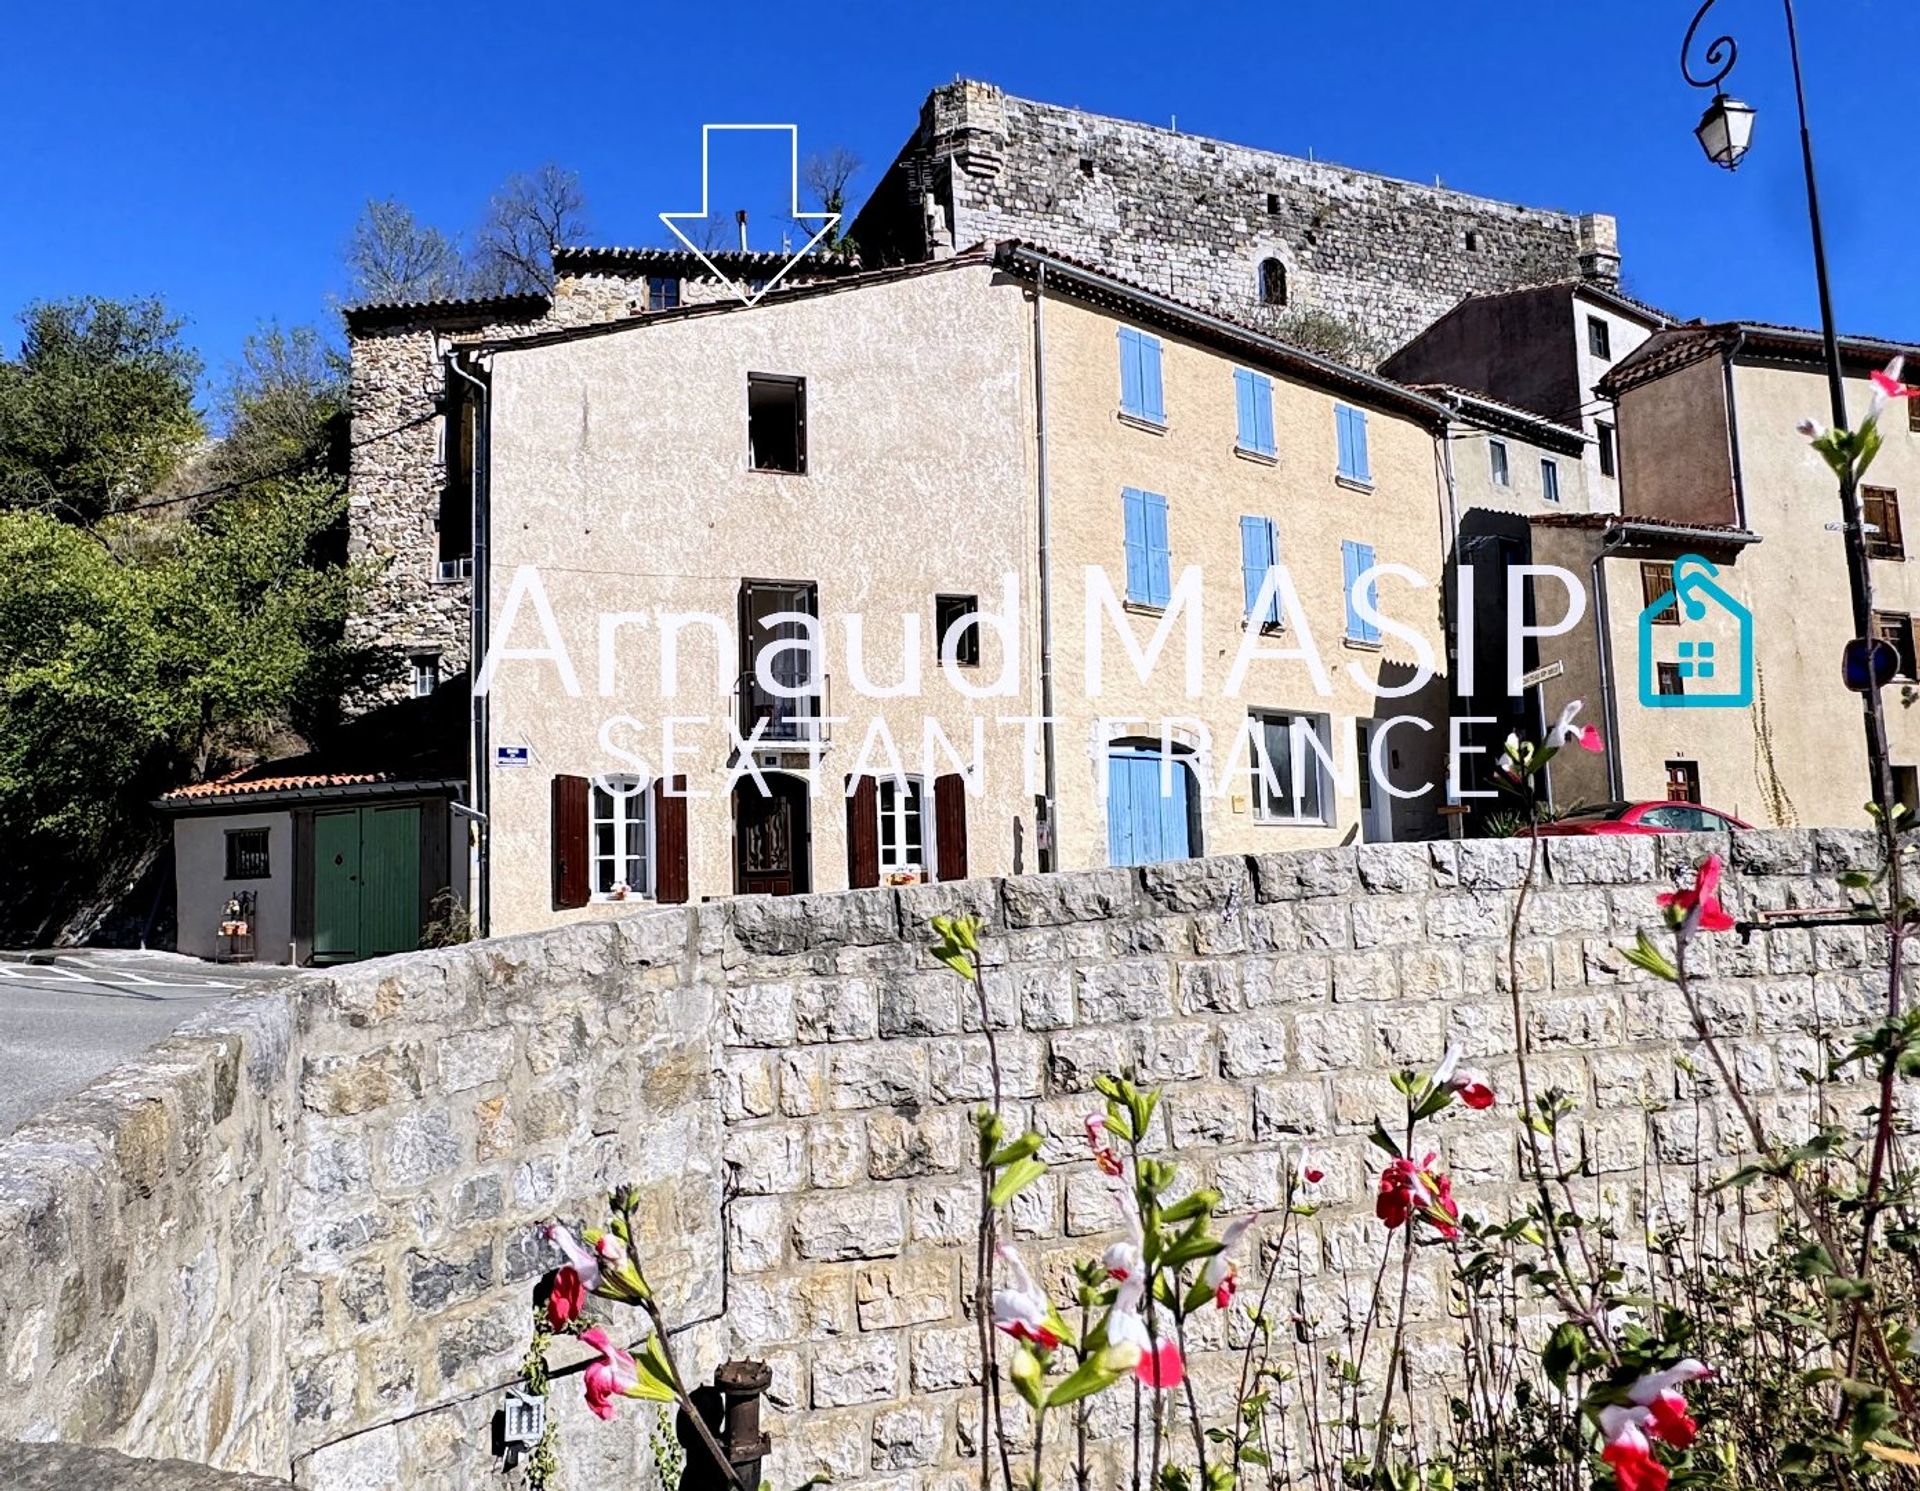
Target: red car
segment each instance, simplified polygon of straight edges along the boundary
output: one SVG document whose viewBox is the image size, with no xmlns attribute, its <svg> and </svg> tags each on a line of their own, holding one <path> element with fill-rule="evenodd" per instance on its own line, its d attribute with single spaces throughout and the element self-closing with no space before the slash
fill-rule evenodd
<svg viewBox="0 0 1920 1491">
<path fill-rule="evenodd" d="M 1606 803 L 1582 809 L 1567 818 L 1539 825 L 1537 830 L 1520 829 L 1520 836 L 1581 836 L 1607 834 L 1646 834 L 1743 829 L 1753 826 L 1724 812 L 1689 803 L 1664 801 Z"/>
</svg>

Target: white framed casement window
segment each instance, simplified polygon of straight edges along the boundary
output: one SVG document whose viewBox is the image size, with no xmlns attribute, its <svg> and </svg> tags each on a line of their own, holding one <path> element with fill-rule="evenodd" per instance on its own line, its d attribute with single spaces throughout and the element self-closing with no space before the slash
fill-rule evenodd
<svg viewBox="0 0 1920 1491">
<path fill-rule="evenodd" d="M 1561 499 L 1558 464 L 1553 458 L 1543 458 L 1541 462 L 1542 494 L 1544 501 L 1558 503 Z"/>
<path fill-rule="evenodd" d="M 876 780 L 877 798 L 879 868 L 883 877 L 899 874 L 913 874 L 926 878 L 934 862 L 931 823 L 924 810 L 925 802 L 922 779 L 914 777 L 882 777 Z"/>
<path fill-rule="evenodd" d="M 1490 478 L 1493 485 L 1504 488 L 1511 486 L 1508 446 L 1504 440 L 1496 439 L 1489 439 L 1488 446 L 1490 461 Z"/>
<path fill-rule="evenodd" d="M 654 828 L 649 783 L 636 776 L 595 777 L 590 789 L 589 852 L 592 895 L 599 900 L 646 898 L 653 896 Z"/>
<path fill-rule="evenodd" d="M 1261 770 L 1257 755 L 1252 762 L 1255 821 L 1267 824 L 1327 825 L 1331 822 L 1332 795 L 1326 762 L 1330 757 L 1331 724 L 1329 715 L 1255 711 L 1250 715 L 1272 771 L 1271 782 Z"/>
</svg>

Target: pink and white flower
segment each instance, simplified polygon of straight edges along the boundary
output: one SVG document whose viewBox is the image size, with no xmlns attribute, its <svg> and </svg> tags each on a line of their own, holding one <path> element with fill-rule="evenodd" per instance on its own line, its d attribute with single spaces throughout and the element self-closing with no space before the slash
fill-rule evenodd
<svg viewBox="0 0 1920 1491">
<path fill-rule="evenodd" d="M 1904 367 L 1904 356 L 1896 356 L 1885 368 L 1870 375 L 1875 390 L 1867 419 L 1876 420 L 1890 401 L 1909 400 L 1920 398 L 1920 385 L 1908 385 L 1901 381 Z"/>
<path fill-rule="evenodd" d="M 995 1251 L 1007 1270 L 1008 1284 L 992 1292 L 992 1317 L 994 1326 L 1016 1340 L 1026 1341 L 1044 1351 L 1050 1351 L 1059 1346 L 1063 1338 L 1055 1315 L 1045 1294 L 1034 1281 L 1017 1254 L 1009 1247 L 1003 1246 Z"/>
<path fill-rule="evenodd" d="M 1693 887 L 1660 894 L 1656 902 L 1667 911 L 1669 922 L 1680 929 L 1716 932 L 1732 930 L 1738 923 L 1725 909 L 1716 894 L 1723 867 L 1722 859 L 1717 853 L 1708 855 L 1700 867 Z"/>
<path fill-rule="evenodd" d="M 1131 1370 L 1148 1387 L 1162 1391 L 1177 1389 L 1185 1379 L 1184 1361 L 1176 1339 L 1163 1335 L 1156 1343 L 1140 1311 L 1144 1283 L 1138 1273 L 1123 1283 L 1109 1314 L 1107 1325 L 1107 1337 L 1111 1347 L 1134 1350 L 1136 1358 Z"/>
<path fill-rule="evenodd" d="M 642 1397 L 637 1370 L 631 1353 L 612 1344 L 603 1329 L 596 1327 L 581 1333 L 580 1340 L 600 1353 L 599 1360 L 590 1363 L 583 1374 L 585 1395 L 590 1411 L 603 1420 L 612 1420 L 615 1416 L 614 1399 L 618 1397 Z"/>
<path fill-rule="evenodd" d="M 1599 754 L 1605 750 L 1599 731 L 1592 725 L 1576 726 L 1575 722 L 1583 707 L 1583 701 L 1576 699 L 1567 703 L 1547 737 L 1547 744 L 1554 749 L 1564 748 L 1567 744 L 1575 744 L 1585 751 Z"/>
<path fill-rule="evenodd" d="M 1434 1089 L 1444 1089 L 1456 1096 L 1470 1109 L 1483 1110 L 1492 1106 L 1497 1099 L 1486 1077 L 1475 1069 L 1461 1068 L 1459 1064 L 1463 1053 L 1462 1047 L 1456 1043 L 1451 1045 L 1429 1081 Z"/>
<path fill-rule="evenodd" d="M 1202 1276 L 1206 1287 L 1213 1291 L 1216 1307 L 1224 1310 L 1230 1305 L 1238 1286 L 1238 1267 L 1227 1255 L 1257 1217 L 1257 1213 L 1239 1219 L 1228 1226 L 1221 1235 L 1222 1249 L 1210 1257 L 1205 1265 Z"/>
<path fill-rule="evenodd" d="M 1107 1139 L 1105 1118 L 1096 1114 L 1087 1116 L 1085 1124 L 1089 1145 L 1100 1172 L 1110 1177 L 1121 1177 L 1124 1173 L 1124 1164 Z"/>
<path fill-rule="evenodd" d="M 597 1291 L 601 1282 L 601 1265 L 598 1253 L 583 1246 L 568 1227 L 558 1222 L 550 1222 L 543 1229 L 547 1238 L 556 1244 L 567 1259 L 570 1267 L 575 1271 L 582 1286 L 589 1292 Z"/>
</svg>

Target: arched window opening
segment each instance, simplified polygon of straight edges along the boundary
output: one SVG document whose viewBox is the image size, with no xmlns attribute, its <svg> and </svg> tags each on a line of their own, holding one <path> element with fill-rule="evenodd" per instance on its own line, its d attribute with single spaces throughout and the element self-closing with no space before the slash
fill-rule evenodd
<svg viewBox="0 0 1920 1491">
<path fill-rule="evenodd" d="M 1277 258 L 1270 258 L 1262 261 L 1259 270 L 1259 297 L 1262 304 L 1273 306 L 1287 305 L 1288 293 L 1286 268 Z"/>
</svg>

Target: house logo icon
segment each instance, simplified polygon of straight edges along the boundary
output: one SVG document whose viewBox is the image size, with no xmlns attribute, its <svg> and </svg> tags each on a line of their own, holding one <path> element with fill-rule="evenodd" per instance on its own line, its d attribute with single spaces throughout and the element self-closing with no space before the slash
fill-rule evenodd
<svg viewBox="0 0 1920 1491">
<path fill-rule="evenodd" d="M 1642 609 L 1638 621 L 1640 703 L 1647 708 L 1746 708 L 1753 698 L 1752 613 L 1716 583 L 1717 567 L 1697 554 L 1683 554 L 1672 565 L 1672 588 Z M 1671 639 L 1670 649 L 1662 648 L 1656 637 L 1656 626 Z M 1672 670 L 1666 675 L 1675 687 L 1663 688 L 1662 667 Z"/>
</svg>

